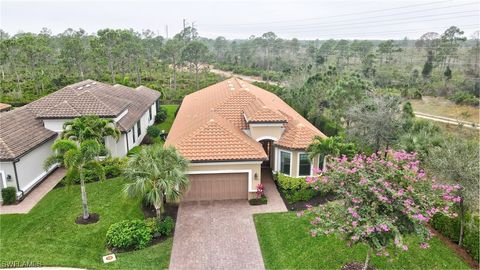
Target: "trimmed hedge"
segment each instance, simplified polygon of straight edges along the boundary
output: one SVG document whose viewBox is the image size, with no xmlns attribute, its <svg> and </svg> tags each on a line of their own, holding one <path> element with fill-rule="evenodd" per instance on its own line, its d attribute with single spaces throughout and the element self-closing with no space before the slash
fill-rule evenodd
<svg viewBox="0 0 480 270">
<path fill-rule="evenodd" d="M 287 201 L 291 204 L 300 201 L 308 201 L 319 193 L 317 191 L 307 185 L 305 177 L 300 178 L 292 177 L 279 173 L 276 175 L 276 179 L 279 186 Z"/>
<path fill-rule="evenodd" d="M 125 220 L 111 225 L 107 232 L 106 239 L 107 245 L 111 248 L 115 248 L 123 250 L 138 249 L 145 248 L 152 239 L 152 232 L 150 228 L 146 225 L 145 221 L 136 219 L 138 220 Z"/>
<path fill-rule="evenodd" d="M 475 260 L 480 262 L 480 220 L 478 216 L 472 217 L 469 213 L 466 216 L 466 222 L 464 230 L 463 246 L 472 256 Z M 436 214 L 430 222 L 433 228 L 446 237 L 455 242 L 458 243 L 459 239 L 460 227 L 460 218 L 450 218 L 442 214 Z"/>
<path fill-rule="evenodd" d="M 15 187 L 6 187 L 1 190 L 1 194 L 3 202 L 4 205 L 8 205 L 13 204 L 16 202 L 16 191 Z"/>
</svg>

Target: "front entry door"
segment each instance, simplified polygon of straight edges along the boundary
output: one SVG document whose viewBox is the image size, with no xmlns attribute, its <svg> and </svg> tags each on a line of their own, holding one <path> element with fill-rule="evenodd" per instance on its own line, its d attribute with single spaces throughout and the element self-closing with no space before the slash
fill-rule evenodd
<svg viewBox="0 0 480 270">
<path fill-rule="evenodd" d="M 272 152 L 273 141 L 271 140 L 263 140 L 261 141 L 260 141 L 264 150 L 268 157 L 268 159 L 262 163 L 262 168 L 269 168 L 270 166 L 270 160 Z"/>
</svg>

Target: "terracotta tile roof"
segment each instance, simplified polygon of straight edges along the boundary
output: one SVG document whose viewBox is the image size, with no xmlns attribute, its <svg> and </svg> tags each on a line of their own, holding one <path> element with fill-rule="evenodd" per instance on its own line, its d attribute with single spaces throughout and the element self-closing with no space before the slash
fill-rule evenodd
<svg viewBox="0 0 480 270">
<path fill-rule="evenodd" d="M 249 123 L 262 123 L 283 122 L 287 122 L 287 118 L 281 114 L 269 108 L 265 105 L 258 99 L 256 99 L 252 102 L 251 102 L 245 107 L 244 112 L 246 119 Z"/>
<path fill-rule="evenodd" d="M 190 135 L 183 139 L 177 148 L 180 152 L 191 160 L 215 161 L 230 160 L 264 160 L 268 158 L 260 144 L 250 140 L 246 134 L 242 132 L 235 132 L 235 128 L 220 118 L 216 117 L 209 120 L 202 126 Z"/>
<path fill-rule="evenodd" d="M 128 110 L 126 114 L 117 123 L 121 131 L 128 131 L 160 96 L 160 92 L 141 86 L 135 89 L 119 85 L 114 86 L 90 80 L 87 80 L 67 86 L 51 94 L 18 109 L 0 114 L 0 160 L 7 160 L 15 158 L 42 143 L 47 139 L 55 137 L 56 133 L 45 128 L 42 119 L 49 118 L 73 118 L 85 115 L 97 115 L 101 117 L 116 117 Z"/>
<path fill-rule="evenodd" d="M 58 134 L 43 127 L 43 121 L 35 118 L 34 114 L 25 106 L 23 106 L 14 110 L 0 114 L 0 160 L 10 160 L 22 155 L 38 145 L 48 140 L 56 137 Z"/>
<path fill-rule="evenodd" d="M 249 128 L 245 117 L 251 122 L 273 122 L 284 123 L 285 129 L 284 136 L 277 142 L 279 146 L 295 149 L 305 149 L 316 135 L 326 137 L 320 131 L 274 94 L 236 78 L 231 78 L 188 95 L 184 99 L 169 134 L 165 145 L 173 145 L 188 159 L 194 162 L 204 161 L 235 160 L 262 160 L 267 158 L 260 143 L 247 135 L 243 130 Z"/>
</svg>

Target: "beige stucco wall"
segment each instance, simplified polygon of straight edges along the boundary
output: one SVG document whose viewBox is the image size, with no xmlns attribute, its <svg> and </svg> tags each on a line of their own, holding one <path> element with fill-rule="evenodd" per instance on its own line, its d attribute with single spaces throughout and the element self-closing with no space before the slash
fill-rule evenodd
<svg viewBox="0 0 480 270">
<path fill-rule="evenodd" d="M 275 149 L 275 163 L 273 167 L 272 165 L 272 170 L 275 171 L 279 171 L 280 169 L 280 163 L 279 165 L 280 158 L 280 151 L 283 151 L 291 153 L 291 172 L 290 176 L 295 177 L 304 177 L 298 175 L 299 163 L 299 154 L 302 153 L 308 153 L 305 151 L 292 150 L 281 148 L 276 146 Z M 319 157 L 317 156 L 311 162 L 311 166 L 312 170 L 318 166 Z"/>
<path fill-rule="evenodd" d="M 250 172 L 249 187 L 248 186 L 249 195 L 249 199 L 255 197 L 256 187 L 261 181 L 261 162 L 243 162 L 245 163 L 237 162 L 217 162 L 215 163 L 190 163 L 189 167 L 188 172 L 196 172 L 201 171 L 207 174 L 216 172 L 217 173 L 233 173 L 236 171 L 241 171 Z M 254 177 L 256 173 L 257 177 Z"/>
<path fill-rule="evenodd" d="M 271 126 L 261 125 L 249 124 L 250 130 L 250 136 L 256 140 L 258 141 L 264 139 L 271 139 L 275 141 L 276 141 L 280 138 L 283 133 L 284 129 L 280 124 L 275 124 Z"/>
</svg>

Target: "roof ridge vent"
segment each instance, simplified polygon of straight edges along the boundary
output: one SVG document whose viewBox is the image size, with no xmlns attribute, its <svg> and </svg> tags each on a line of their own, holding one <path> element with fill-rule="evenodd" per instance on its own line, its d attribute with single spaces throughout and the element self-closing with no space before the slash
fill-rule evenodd
<svg viewBox="0 0 480 270">
<path fill-rule="evenodd" d="M 91 85 L 90 84 L 86 84 L 85 87 L 90 87 Z"/>
<path fill-rule="evenodd" d="M 98 83 L 94 81 L 93 83 L 92 81 L 92 85 L 96 85 Z"/>
<path fill-rule="evenodd" d="M 83 89 L 83 86 L 81 86 L 76 89 L 81 90 Z"/>
</svg>

